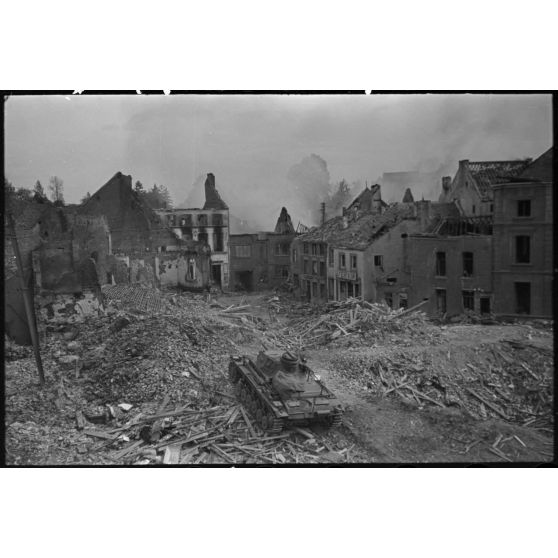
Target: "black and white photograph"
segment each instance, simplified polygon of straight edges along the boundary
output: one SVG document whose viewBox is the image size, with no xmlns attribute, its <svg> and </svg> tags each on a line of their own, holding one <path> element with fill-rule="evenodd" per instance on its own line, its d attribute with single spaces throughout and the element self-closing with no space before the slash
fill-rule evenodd
<svg viewBox="0 0 558 558">
<path fill-rule="evenodd" d="M 554 457 L 553 238 L 553 164 L 552 95 L 543 93 L 393 93 L 317 92 L 95 93 L 85 92 L 4 95 L 4 279 L 5 459 L 7 466 L 222 466 L 346 466 L 358 464 L 480 464 L 549 463 Z"/>
</svg>

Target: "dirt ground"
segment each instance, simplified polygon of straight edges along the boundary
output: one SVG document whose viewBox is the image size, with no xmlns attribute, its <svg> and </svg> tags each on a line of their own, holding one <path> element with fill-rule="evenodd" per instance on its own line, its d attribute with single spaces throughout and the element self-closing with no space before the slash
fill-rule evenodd
<svg viewBox="0 0 558 558">
<path fill-rule="evenodd" d="M 93 372 L 58 372 L 59 347 L 64 348 L 63 342 L 57 340 L 44 349 L 48 384 L 45 390 L 37 390 L 34 363 L 31 354 L 6 362 L 6 449 L 8 465 L 85 464 L 119 464 L 112 453 L 96 446 L 75 427 L 75 411 L 77 407 L 118 403 L 126 393 L 143 412 L 154 412 L 166 392 L 177 404 L 185 398 L 197 398 L 200 405 L 215 404 L 215 399 L 202 399 L 196 381 L 184 375 L 184 367 L 215 379 L 214 384 L 228 401 L 235 397 L 226 377 L 226 364 L 230 354 L 255 354 L 264 347 L 278 349 L 276 336 L 290 321 L 289 309 L 296 311 L 296 303 L 271 305 L 272 292 L 250 295 L 218 295 L 218 309 L 198 301 L 189 321 L 183 319 L 174 330 L 160 331 L 156 350 L 141 349 L 150 335 L 147 317 L 124 329 L 116 340 L 112 329 L 103 332 L 101 323 L 87 325 L 90 337 L 84 331 L 79 338 L 86 354 L 79 357 L 87 363 L 87 356 L 97 359 L 95 382 L 91 380 Z M 318 347 L 303 349 L 307 362 L 342 402 L 345 412 L 341 426 L 330 430 L 320 427 L 308 427 L 325 448 L 341 449 L 346 463 L 503 463 L 510 462 L 547 463 L 554 460 L 553 417 L 545 423 L 535 422 L 527 426 L 516 420 L 504 420 L 489 412 L 481 417 L 469 407 L 431 404 L 427 401 L 381 390 L 367 380 L 375 362 L 403 362 L 435 378 L 446 378 L 446 384 L 465 378 L 470 370 L 494 372 L 493 351 L 502 349 L 508 342 L 528 344 L 531 351 L 540 348 L 545 358 L 528 360 L 530 353 L 521 357 L 530 363 L 532 373 L 541 377 L 552 367 L 553 339 L 551 328 L 526 324 L 428 326 L 429 337 L 390 334 L 370 344 L 354 341 L 352 336 Z M 259 326 L 251 334 L 223 324 L 220 309 L 241 303 Z M 138 379 L 132 392 L 118 392 L 112 382 L 124 381 L 132 371 Z M 120 369 L 108 365 L 126 348 Z M 190 299 L 184 296 L 182 303 L 183 316 L 189 316 Z M 215 319 L 210 328 L 202 326 L 208 319 Z M 143 361 L 135 354 L 144 350 Z M 216 323 L 224 328 L 218 333 Z"/>
</svg>

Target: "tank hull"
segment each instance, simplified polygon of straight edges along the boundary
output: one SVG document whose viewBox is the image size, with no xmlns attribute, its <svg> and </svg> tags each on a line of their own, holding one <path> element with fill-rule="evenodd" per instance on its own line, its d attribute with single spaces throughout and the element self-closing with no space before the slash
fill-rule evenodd
<svg viewBox="0 0 558 558">
<path fill-rule="evenodd" d="M 286 370 L 278 357 L 261 352 L 255 361 L 248 356 L 232 357 L 229 364 L 229 377 L 235 388 L 236 396 L 263 430 L 273 433 L 278 433 L 287 425 L 303 425 L 320 424 L 330 427 L 340 425 L 343 412 L 342 405 L 336 397 L 306 365 L 298 362 L 294 370 Z"/>
</svg>

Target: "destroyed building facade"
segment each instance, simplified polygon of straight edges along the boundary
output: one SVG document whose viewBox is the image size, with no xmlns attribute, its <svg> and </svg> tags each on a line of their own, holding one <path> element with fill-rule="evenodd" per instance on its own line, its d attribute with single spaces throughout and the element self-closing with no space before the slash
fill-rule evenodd
<svg viewBox="0 0 558 558">
<path fill-rule="evenodd" d="M 274 231 L 248 234 L 235 234 L 230 236 L 231 264 L 231 285 L 235 288 L 240 288 L 250 291 L 258 289 L 277 288 L 289 280 L 291 268 L 290 262 L 291 252 L 291 244 L 296 235 L 291 218 L 286 208 L 283 207 L 278 218 Z"/>
<path fill-rule="evenodd" d="M 153 286 L 168 285 L 179 286 L 186 289 L 197 290 L 207 289 L 210 285 L 210 248 L 205 239 L 184 239 L 168 226 L 163 217 L 156 211 L 150 208 L 132 188 L 132 177 L 118 172 L 87 201 L 78 208 L 78 214 L 84 216 L 91 215 L 104 216 L 107 220 L 111 234 L 113 259 L 110 272 L 101 276 L 102 284 L 138 283 Z"/>
<path fill-rule="evenodd" d="M 210 279 L 213 285 L 226 289 L 229 285 L 229 259 L 229 240 L 230 236 L 229 219 L 229 208 L 220 196 L 215 186 L 215 176 L 209 172 L 205 182 L 205 203 L 203 208 L 183 208 L 156 210 L 156 214 L 175 235 L 179 239 L 191 242 L 199 242 L 207 244 L 210 250 Z"/>
</svg>

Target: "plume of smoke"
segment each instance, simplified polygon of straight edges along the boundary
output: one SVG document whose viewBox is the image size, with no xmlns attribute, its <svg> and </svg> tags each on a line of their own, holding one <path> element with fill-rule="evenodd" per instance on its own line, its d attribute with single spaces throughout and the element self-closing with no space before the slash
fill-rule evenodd
<svg viewBox="0 0 558 558">
<path fill-rule="evenodd" d="M 296 214 L 303 223 L 307 225 L 314 225 L 319 223 L 320 219 L 320 211 L 319 202 L 327 198 L 330 190 L 330 175 L 328 170 L 326 161 L 318 155 L 312 154 L 295 165 L 291 166 L 287 174 L 287 178 L 291 186 L 291 204 L 296 207 Z"/>
</svg>

